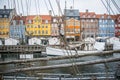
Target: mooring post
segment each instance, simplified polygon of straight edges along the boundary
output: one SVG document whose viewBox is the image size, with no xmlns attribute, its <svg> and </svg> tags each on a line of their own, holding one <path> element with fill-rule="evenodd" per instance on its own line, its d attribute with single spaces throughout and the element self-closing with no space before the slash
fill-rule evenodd
<svg viewBox="0 0 120 80">
<path fill-rule="evenodd" d="M 59 79 L 60 80 L 61 80 L 61 76 L 62 77 L 60 74 Z"/>
<path fill-rule="evenodd" d="M 91 80 L 97 80 L 97 79 L 94 75 L 93 77 L 92 75 Z"/>
<path fill-rule="evenodd" d="M 115 72 L 115 78 L 116 80 L 120 80 L 120 65 L 119 63 Z"/>
<path fill-rule="evenodd" d="M 4 80 L 3 77 L 3 75 L 0 75 L 0 80 Z"/>
</svg>

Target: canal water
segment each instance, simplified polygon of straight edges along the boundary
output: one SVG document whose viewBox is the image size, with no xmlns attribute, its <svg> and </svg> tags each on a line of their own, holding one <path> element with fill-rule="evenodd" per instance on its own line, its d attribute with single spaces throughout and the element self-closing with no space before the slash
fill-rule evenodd
<svg viewBox="0 0 120 80">
<path fill-rule="evenodd" d="M 38 74 L 36 73 L 47 73 L 62 74 L 68 74 L 77 75 L 79 72 L 79 74 L 92 73 L 105 73 L 110 72 L 114 74 L 117 68 L 117 65 L 120 64 L 120 62 L 110 62 L 112 63 L 98 64 L 90 65 L 73 67 L 61 68 L 57 69 L 45 70 L 29 71 L 28 73 L 19 73 L 19 75 L 23 74 L 31 76 L 36 75 Z M 31 62 L 30 64 L 30 62 L 19 64 L 21 63 L 17 64 L 14 64 L 0 65 L 0 72 L 6 71 L 12 69 L 22 68 L 29 67 L 34 67 L 43 66 L 54 65 L 68 63 L 84 62 L 87 61 L 97 60 L 116 57 L 120 57 L 120 53 L 119 55 L 112 54 L 114 55 L 98 56 L 94 56 L 79 58 L 75 59 L 77 58 L 69 59 L 61 60 L 47 61 L 43 61 Z M 7 61 L 20 59 L 18 55 L 19 54 L 7 54 L 5 55 L 6 54 L 2 55 L 1 61 Z M 39 58 L 41 57 L 38 52 L 35 56 L 34 54 L 34 58 Z M 12 75 L 10 74 L 4 74 L 7 75 Z M 52 56 L 48 56 L 46 57 L 50 57 Z"/>
</svg>

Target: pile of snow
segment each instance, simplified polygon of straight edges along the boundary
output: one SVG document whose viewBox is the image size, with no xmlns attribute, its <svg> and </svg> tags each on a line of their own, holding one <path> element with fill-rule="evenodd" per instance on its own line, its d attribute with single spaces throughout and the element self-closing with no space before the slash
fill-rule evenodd
<svg viewBox="0 0 120 80">
<path fill-rule="evenodd" d="M 85 37 L 84 41 L 89 42 L 95 42 L 95 39 L 90 37 L 86 38 Z"/>
<path fill-rule="evenodd" d="M 18 45 L 19 44 L 19 40 L 17 40 L 12 38 L 9 38 L 5 39 L 5 45 Z"/>
<path fill-rule="evenodd" d="M 114 42 L 113 46 L 113 50 L 117 50 L 120 49 L 120 41 L 115 41 L 117 42 Z"/>
<path fill-rule="evenodd" d="M 29 45 L 40 45 L 41 44 L 41 40 L 38 38 L 34 37 L 34 38 L 29 39 Z"/>
<path fill-rule="evenodd" d="M 105 42 L 95 42 L 94 47 L 94 49 L 96 49 L 100 51 L 103 51 L 105 48 Z"/>
<path fill-rule="evenodd" d="M 49 40 L 49 45 L 60 45 L 60 39 L 56 38 L 49 38 L 48 42 Z"/>
<path fill-rule="evenodd" d="M 119 38 L 115 37 L 110 37 L 112 38 L 107 39 L 107 43 L 113 44 L 120 41 Z"/>
</svg>

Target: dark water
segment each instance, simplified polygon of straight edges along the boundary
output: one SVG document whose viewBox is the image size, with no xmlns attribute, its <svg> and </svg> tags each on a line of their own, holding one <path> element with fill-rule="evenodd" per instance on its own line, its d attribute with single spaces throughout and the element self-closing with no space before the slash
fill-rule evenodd
<svg viewBox="0 0 120 80">
<path fill-rule="evenodd" d="M 120 62 L 110 62 L 112 63 L 98 64 L 91 65 L 72 67 L 62 68 L 56 69 L 46 70 L 42 70 L 32 71 L 19 73 L 19 75 L 25 74 L 26 75 L 33 76 L 37 73 L 51 73 L 60 74 L 58 73 L 65 74 L 73 74 L 75 75 L 79 73 L 81 74 L 86 73 L 103 73 L 110 72 L 115 73 L 117 65 L 120 64 Z M 50 65 L 54 65 L 67 63 L 71 63 L 82 62 L 96 60 L 109 58 L 116 57 L 120 57 L 120 54 L 119 56 L 117 55 L 118 56 L 114 55 L 107 55 L 105 56 L 95 56 L 87 57 L 70 59 L 61 60 L 47 61 L 40 61 L 28 63 L 20 64 L 12 64 L 4 65 L 0 65 L 0 72 L 12 69 L 22 68 L 31 67 L 45 66 Z M 19 59 L 18 55 L 12 55 L 10 54 L 6 56 L 4 54 L 4 59 L 0 59 L 6 61 Z M 14 73 L 11 75 L 17 74 L 18 73 Z M 10 75 L 12 74 L 3 74 L 6 75 Z M 39 55 L 38 57 L 40 57 Z M 48 57 L 50 57 L 49 55 Z"/>
</svg>

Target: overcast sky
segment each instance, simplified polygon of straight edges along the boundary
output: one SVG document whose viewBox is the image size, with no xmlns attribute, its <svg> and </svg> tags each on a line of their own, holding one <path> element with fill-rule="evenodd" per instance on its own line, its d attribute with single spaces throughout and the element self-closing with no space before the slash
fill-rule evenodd
<svg viewBox="0 0 120 80">
<path fill-rule="evenodd" d="M 0 0 L 0 8 L 4 8 L 3 7 L 5 4 L 7 8 L 11 8 L 15 7 L 17 11 L 18 14 L 22 13 L 24 15 L 29 15 L 44 14 L 50 14 L 48 13 L 49 11 L 47 10 L 52 10 L 50 6 L 49 0 L 6 0 Z M 86 9 L 90 10 L 88 11 L 90 12 L 94 12 L 100 14 L 107 13 L 107 11 L 105 7 L 103 5 L 101 1 L 102 0 L 66 0 L 66 5 L 67 9 L 70 9 L 71 5 L 73 7 L 74 5 L 74 9 L 79 9 L 79 12 L 85 12 Z M 58 16 L 58 7 L 56 1 L 56 0 L 50 0 L 52 6 L 56 16 L 57 14 Z M 65 7 L 65 0 L 57 0 L 59 1 L 60 1 L 60 5 L 62 10 L 63 11 Z M 119 13 L 115 8 L 111 2 L 110 5 L 114 11 L 115 14 L 118 14 Z M 120 0 L 114 0 L 118 5 L 120 8 Z M 106 1 L 104 0 L 103 0 L 104 2 Z M 14 1 L 15 1 L 15 5 L 14 2 Z M 27 6 L 28 4 L 28 8 Z"/>
</svg>

